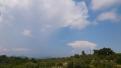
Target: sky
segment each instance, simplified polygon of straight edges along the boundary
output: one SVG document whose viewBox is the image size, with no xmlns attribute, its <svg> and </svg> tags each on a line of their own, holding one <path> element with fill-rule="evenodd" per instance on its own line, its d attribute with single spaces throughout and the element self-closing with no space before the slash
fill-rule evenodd
<svg viewBox="0 0 121 68">
<path fill-rule="evenodd" d="M 106 47 L 112 48 L 113 50 L 117 52 L 121 52 L 121 0 L 0 0 L 0 55 L 17 56 L 39 57 L 60 57 L 69 56 L 75 54 L 80 54 L 83 49 L 87 53 L 92 53 L 92 50 L 101 48 Z"/>
</svg>

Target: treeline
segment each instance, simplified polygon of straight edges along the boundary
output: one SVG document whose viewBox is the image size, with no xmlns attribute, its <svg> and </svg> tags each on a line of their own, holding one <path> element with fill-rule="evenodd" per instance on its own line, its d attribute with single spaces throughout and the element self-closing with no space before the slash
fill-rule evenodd
<svg viewBox="0 0 121 68">
<path fill-rule="evenodd" d="M 23 57 L 15 57 L 13 56 L 9 57 L 5 55 L 1 55 L 0 58 L 0 68 L 121 68 L 121 53 L 116 53 L 110 48 L 101 48 L 103 49 L 96 50 L 95 49 L 93 54 L 86 54 L 85 51 L 84 52 L 83 50 L 81 55 L 77 54 L 76 54 L 73 56 L 60 58 L 56 58 L 40 59 L 31 58 Z"/>
</svg>

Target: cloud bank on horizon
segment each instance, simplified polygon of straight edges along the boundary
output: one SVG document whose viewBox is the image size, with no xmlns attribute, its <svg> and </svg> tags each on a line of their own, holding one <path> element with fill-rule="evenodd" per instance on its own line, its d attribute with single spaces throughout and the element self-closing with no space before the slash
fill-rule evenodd
<svg viewBox="0 0 121 68">
<path fill-rule="evenodd" d="M 101 21 L 102 22 L 108 21 L 115 22 L 120 22 L 121 20 L 121 14 L 117 13 L 117 9 L 115 7 L 119 6 L 121 4 L 121 0 L 91 0 L 89 3 L 88 0 L 81 0 L 77 2 L 73 0 L 0 0 L 0 33 L 1 31 L 0 38 L 0 53 L 9 54 L 11 54 L 7 52 L 13 52 L 13 54 L 17 54 L 18 52 L 27 51 L 27 52 L 20 54 L 24 55 L 28 54 L 29 55 L 33 55 L 36 51 L 31 54 L 27 53 L 30 51 L 38 49 L 37 51 L 45 51 L 42 48 L 49 49 L 47 48 L 52 46 L 48 44 L 49 40 L 49 39 L 54 40 L 50 37 L 52 36 L 61 29 L 68 28 L 68 30 L 77 30 L 81 31 L 89 27 L 94 25 L 95 21 L 99 26 Z M 71 40 L 73 39 L 67 41 L 71 41 L 65 44 L 67 46 L 75 49 L 88 48 L 96 48 L 98 43 L 93 43 L 88 40 L 80 40 L 78 39 L 73 42 Z M 91 19 L 94 16 L 90 14 L 92 13 L 90 12 L 101 12 L 97 14 L 94 14 L 95 18 Z M 44 46 L 42 45 L 46 45 L 49 47 Z M 49 50 L 46 52 L 49 53 Z"/>
</svg>

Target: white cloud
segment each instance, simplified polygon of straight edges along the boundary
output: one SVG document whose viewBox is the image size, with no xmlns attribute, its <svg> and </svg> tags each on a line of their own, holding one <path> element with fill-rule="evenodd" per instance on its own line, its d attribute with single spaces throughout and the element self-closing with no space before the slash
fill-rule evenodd
<svg viewBox="0 0 121 68">
<path fill-rule="evenodd" d="M 21 8 L 28 8 L 30 6 L 31 2 L 31 0 L 0 0 L 0 4 L 3 6 L 5 6 L 9 8 L 16 8 L 14 7 Z"/>
<path fill-rule="evenodd" d="M 121 18 L 121 16 L 117 15 L 116 12 L 112 11 L 108 12 L 104 12 L 97 17 L 97 20 L 99 21 L 103 21 L 110 20 L 108 21 L 118 22 Z"/>
<path fill-rule="evenodd" d="M 88 10 L 86 5 L 85 2 L 81 2 L 76 5 L 75 6 L 75 2 L 72 0 L 50 0 L 52 1 L 48 0 L 41 0 L 40 3 L 41 3 L 40 6 L 40 11 L 45 15 L 41 15 L 43 16 L 41 17 L 45 19 L 43 24 L 45 25 L 47 24 L 48 25 L 54 25 L 52 26 L 58 28 L 62 27 L 66 27 L 77 28 L 81 29 L 86 27 L 88 24 L 88 19 L 87 21 L 88 15 Z M 45 23 L 46 21 L 46 24 Z"/>
<path fill-rule="evenodd" d="M 31 30 L 25 29 L 24 30 L 22 33 L 23 35 L 28 37 L 32 37 L 32 33 Z"/>
<path fill-rule="evenodd" d="M 70 46 L 75 49 L 80 49 L 87 48 L 92 49 L 96 47 L 96 44 L 92 42 L 86 41 L 75 41 L 68 43 L 68 46 Z"/>
<path fill-rule="evenodd" d="M 113 5 L 120 4 L 121 4 L 121 0 L 92 0 L 92 8 L 95 10 L 97 10 L 109 7 Z"/>
<path fill-rule="evenodd" d="M 0 28 L 3 27 L 1 28 L 5 28 L 5 26 L 9 26 L 13 25 L 13 20 L 16 20 L 17 17 L 12 14 L 16 13 L 13 11 L 16 11 L 18 9 L 26 10 L 26 9 L 30 8 L 30 7 L 32 3 L 32 1 L 30 0 L 0 0 Z"/>
<path fill-rule="evenodd" d="M 73 28 L 82 29 L 88 26 L 89 25 L 89 21 L 87 20 L 88 16 L 88 10 L 86 5 L 85 2 L 81 2 L 76 5 L 78 6 L 74 6 L 72 9 L 72 10 L 69 11 L 67 10 L 68 11 L 67 14 L 65 14 L 64 18 L 65 16 L 65 26 Z"/>
<path fill-rule="evenodd" d="M 2 0 L 0 2 L 0 28 L 5 26 L 9 26 L 13 24 L 13 16 L 11 14 L 10 15 L 8 10 L 5 9 L 7 9 L 3 3 Z"/>
<path fill-rule="evenodd" d="M 67 27 L 73 28 L 82 29 L 89 25 L 89 21 L 87 20 L 88 16 L 88 10 L 86 5 L 85 2 L 81 2 L 76 5 L 74 1 L 72 0 L 50 0 L 52 1 L 48 0 L 2 0 L 1 3 L 2 3 L 4 8 L 8 8 L 6 10 L 8 14 L 5 16 L 11 16 L 15 19 L 13 20 L 19 20 L 16 18 L 21 18 L 16 16 L 24 15 L 21 17 L 23 17 L 21 21 L 24 23 L 26 23 L 27 18 L 31 18 L 27 20 L 32 21 L 36 21 L 40 23 L 41 25 L 40 24 L 40 29 L 47 28 L 42 26 L 51 25 L 52 25 L 53 28 L 51 29 Z M 21 11 L 15 11 L 19 9 Z M 23 10 L 23 9 L 27 9 L 28 10 Z M 15 14 L 12 13 L 16 12 L 15 13 Z M 11 22 L 10 20 L 9 22 Z M 26 12 L 28 13 L 25 13 Z M 31 14 L 28 14 L 29 13 Z M 34 25 L 34 22 L 33 23 Z"/>
</svg>

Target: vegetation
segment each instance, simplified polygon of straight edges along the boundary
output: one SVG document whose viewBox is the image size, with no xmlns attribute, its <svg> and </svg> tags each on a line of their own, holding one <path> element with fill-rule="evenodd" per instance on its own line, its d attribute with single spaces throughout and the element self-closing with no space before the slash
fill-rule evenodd
<svg viewBox="0 0 121 68">
<path fill-rule="evenodd" d="M 83 51 L 82 50 L 82 55 L 76 54 L 75 55 L 70 57 L 56 58 L 41 59 L 37 59 L 24 57 L 8 57 L 5 55 L 1 55 L 0 58 L 0 68 L 121 68 L 121 55 L 120 53 L 116 53 L 112 50 L 109 48 L 101 48 L 103 49 L 95 50 L 94 49 L 94 54 L 87 54 Z"/>
</svg>

